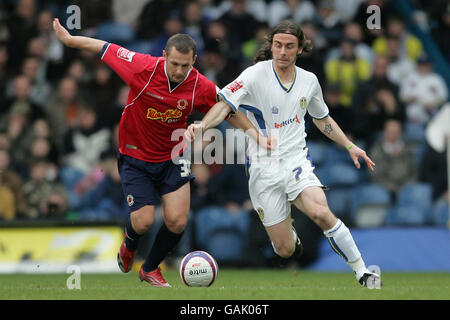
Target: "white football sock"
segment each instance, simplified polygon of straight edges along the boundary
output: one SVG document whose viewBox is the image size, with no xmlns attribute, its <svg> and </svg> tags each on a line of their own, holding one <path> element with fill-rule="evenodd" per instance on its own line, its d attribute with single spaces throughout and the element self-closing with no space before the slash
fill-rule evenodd
<svg viewBox="0 0 450 320">
<path fill-rule="evenodd" d="M 338 219 L 336 225 L 332 228 L 323 232 L 327 238 L 333 250 L 341 256 L 349 265 L 353 270 L 355 272 L 358 279 L 367 270 L 365 264 L 350 232 L 350 231 L 341 220 Z"/>
</svg>

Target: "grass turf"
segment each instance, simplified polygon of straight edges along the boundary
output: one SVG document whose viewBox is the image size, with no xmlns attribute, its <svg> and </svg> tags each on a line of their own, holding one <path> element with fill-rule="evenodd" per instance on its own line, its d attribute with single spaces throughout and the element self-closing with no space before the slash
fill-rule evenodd
<svg viewBox="0 0 450 320">
<path fill-rule="evenodd" d="M 133 271 L 128 274 L 81 274 L 81 290 L 69 290 L 65 284 L 70 274 L 22 274 L 0 275 L 0 299 L 5 300 L 11 299 L 66 300 L 78 299 L 87 300 L 126 300 L 130 299 L 171 300 L 330 300 L 338 299 L 401 300 L 450 300 L 450 273 L 382 273 L 383 286 L 381 290 L 369 290 L 360 286 L 356 281 L 352 273 L 332 273 L 290 270 L 284 269 L 276 270 L 228 269 L 222 268 L 216 281 L 210 288 L 196 288 L 186 287 L 182 282 L 176 270 L 171 269 L 164 271 L 165 278 L 171 284 L 173 288 L 154 288 L 144 282 L 139 281 L 137 273 Z"/>
</svg>

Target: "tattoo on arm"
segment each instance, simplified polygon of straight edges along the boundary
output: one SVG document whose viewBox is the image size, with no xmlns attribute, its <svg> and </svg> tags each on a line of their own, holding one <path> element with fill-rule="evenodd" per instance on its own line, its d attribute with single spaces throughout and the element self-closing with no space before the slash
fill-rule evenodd
<svg viewBox="0 0 450 320">
<path fill-rule="evenodd" d="M 329 136 L 333 130 L 331 124 L 326 124 L 324 128 L 324 133 L 328 134 Z"/>
</svg>

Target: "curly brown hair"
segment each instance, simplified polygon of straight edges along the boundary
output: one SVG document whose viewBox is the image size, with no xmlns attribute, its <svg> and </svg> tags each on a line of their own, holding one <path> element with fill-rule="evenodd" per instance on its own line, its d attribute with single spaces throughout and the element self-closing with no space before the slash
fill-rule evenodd
<svg viewBox="0 0 450 320">
<path fill-rule="evenodd" d="M 283 20 L 275 26 L 269 34 L 265 37 L 265 42 L 261 48 L 255 53 L 254 63 L 267 60 L 272 59 L 272 51 L 271 49 L 274 35 L 280 33 L 291 34 L 297 37 L 300 48 L 303 48 L 302 52 L 310 52 L 312 49 L 312 44 L 311 40 L 306 39 L 305 35 L 303 31 L 299 25 L 289 20 Z"/>
</svg>

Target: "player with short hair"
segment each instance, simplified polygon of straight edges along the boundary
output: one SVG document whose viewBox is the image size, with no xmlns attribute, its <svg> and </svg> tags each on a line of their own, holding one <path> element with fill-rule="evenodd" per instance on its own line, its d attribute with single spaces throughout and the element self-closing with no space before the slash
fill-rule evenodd
<svg viewBox="0 0 450 320">
<path fill-rule="evenodd" d="M 177 34 L 168 39 L 162 58 L 131 51 L 112 43 L 83 36 L 71 36 L 56 18 L 52 24 L 57 36 L 66 46 L 101 54 L 101 59 L 113 69 L 130 87 L 129 96 L 120 121 L 119 138 L 118 166 L 123 188 L 129 207 L 130 215 L 125 228 L 125 236 L 118 253 L 118 263 L 121 270 L 126 273 L 131 270 L 139 239 L 153 224 L 157 197 L 162 199 L 164 223 L 157 234 L 153 245 L 139 272 L 140 279 L 156 287 L 170 287 L 162 275 L 159 265 L 180 240 L 187 222 L 190 203 L 190 182 L 194 177 L 190 171 L 190 163 L 180 157 L 184 149 L 178 155 L 172 156 L 172 150 L 183 138 L 176 140 L 172 138 L 172 133 L 179 128 L 185 129 L 188 116 L 195 110 L 205 113 L 217 102 L 217 86 L 197 71 L 193 66 L 196 59 L 196 42 L 187 34 Z M 247 131 L 255 126 L 241 113 L 228 118 L 228 122 L 235 127 Z M 254 135 L 253 138 L 263 145 L 268 141 L 265 137 Z"/>
<path fill-rule="evenodd" d="M 379 276 L 367 269 L 349 230 L 329 209 L 322 184 L 313 172 L 314 167 L 311 162 L 305 140 L 306 135 L 304 118 L 307 112 L 313 118 L 313 122 L 326 136 L 347 149 L 356 167 L 360 168 L 359 158 L 363 159 L 371 171 L 375 165 L 365 152 L 349 140 L 329 114 L 329 110 L 323 99 L 321 87 L 316 76 L 312 73 L 295 66 L 297 57 L 303 52 L 311 49 L 310 41 L 306 39 L 300 27 L 291 21 L 281 21 L 268 36 L 265 44 L 257 53 L 254 65 L 247 68 L 234 81 L 219 92 L 221 99 L 205 116 L 201 122 L 190 125 L 185 133 L 186 139 L 193 140 L 197 132 L 218 125 L 230 111 L 247 110 L 247 116 L 261 132 L 273 137 L 276 133 L 278 146 L 276 151 L 268 153 L 250 140 L 249 145 L 249 190 L 252 202 L 271 240 L 275 252 L 283 258 L 298 257 L 302 254 L 303 246 L 292 224 L 290 205 L 293 204 L 315 222 L 323 231 L 331 246 L 353 269 L 360 284 L 366 287 L 369 280 L 379 280 Z"/>
</svg>

